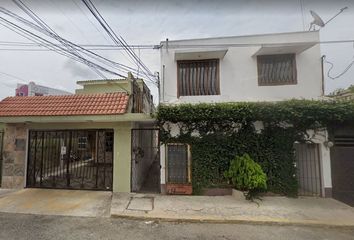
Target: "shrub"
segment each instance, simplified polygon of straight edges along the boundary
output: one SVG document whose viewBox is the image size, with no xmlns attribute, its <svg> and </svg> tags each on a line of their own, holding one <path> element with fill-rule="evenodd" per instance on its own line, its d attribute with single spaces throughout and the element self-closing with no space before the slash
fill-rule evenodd
<svg viewBox="0 0 354 240">
<path fill-rule="evenodd" d="M 257 195 L 259 193 L 266 190 L 267 186 L 266 182 L 267 178 L 260 165 L 255 162 L 248 154 L 245 154 L 241 156 L 236 156 L 236 158 L 231 161 L 230 165 L 229 170 L 224 173 L 226 177 L 230 179 L 235 188 L 245 193 L 246 199 L 253 200 Z"/>
</svg>

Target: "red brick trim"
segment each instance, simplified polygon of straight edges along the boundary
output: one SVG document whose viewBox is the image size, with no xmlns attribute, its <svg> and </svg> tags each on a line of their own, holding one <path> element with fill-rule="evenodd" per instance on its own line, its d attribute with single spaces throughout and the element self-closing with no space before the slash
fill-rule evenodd
<svg viewBox="0 0 354 240">
<path fill-rule="evenodd" d="M 190 184 L 180 184 L 166 183 L 166 193 L 172 195 L 191 195 L 193 191 L 192 189 L 192 185 Z"/>
</svg>

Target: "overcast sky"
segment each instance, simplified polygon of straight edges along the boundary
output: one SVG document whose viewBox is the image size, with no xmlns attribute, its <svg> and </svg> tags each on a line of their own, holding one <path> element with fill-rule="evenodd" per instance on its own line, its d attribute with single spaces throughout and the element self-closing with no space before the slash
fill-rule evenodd
<svg viewBox="0 0 354 240">
<path fill-rule="evenodd" d="M 151 44 L 156 45 L 167 38 L 171 40 L 192 38 L 230 36 L 299 31 L 307 30 L 312 19 L 309 11 L 314 10 L 326 21 L 336 14 L 340 8 L 347 6 L 347 10 L 327 25 L 320 31 L 321 41 L 342 40 L 354 40 L 354 0 L 302 0 L 302 8 L 299 0 L 259 1 L 250 0 L 238 1 L 215 0 L 211 1 L 193 0 L 164 1 L 134 0 L 127 1 L 111 0 L 92 0 L 98 9 L 116 33 L 121 35 L 130 44 Z M 74 92 L 77 80 L 92 79 L 99 79 L 98 75 L 85 65 L 73 61 L 56 53 L 48 51 L 17 51 L 23 48 L 18 46 L 4 46 L 5 42 L 31 42 L 26 39 L 0 25 L 0 99 L 14 94 L 16 83 L 33 81 L 39 84 Z M 114 44 L 105 33 L 80 0 L 23 0 L 28 6 L 62 37 L 79 44 Z M 342 72 L 354 59 L 354 43 L 337 43 L 335 44 L 321 44 L 321 52 L 335 65 L 330 75 L 336 75 Z M 327 93 L 339 88 L 344 88 L 354 83 L 354 66 L 345 74 L 336 80 L 332 80 L 326 77 L 325 83 Z M 136 52 L 152 72 L 160 71 L 160 56 L 158 50 L 147 49 Z M 98 53 L 114 61 L 132 65 L 121 50 L 105 50 Z M 26 16 L 12 1 L 0 0 L 0 6 L 12 11 L 24 17 Z M 330 65 L 325 64 L 325 75 Z M 5 16 L 0 12 L 1 17 Z M 38 47 L 28 47 L 32 49 Z"/>
</svg>

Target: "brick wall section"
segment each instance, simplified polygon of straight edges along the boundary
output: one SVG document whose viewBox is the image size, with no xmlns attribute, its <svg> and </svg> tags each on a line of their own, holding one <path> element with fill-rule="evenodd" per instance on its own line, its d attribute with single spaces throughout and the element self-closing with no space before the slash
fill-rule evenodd
<svg viewBox="0 0 354 240">
<path fill-rule="evenodd" d="M 190 184 L 178 184 L 166 183 L 166 193 L 172 195 L 191 195 L 193 191 L 192 189 L 192 185 Z"/>
<path fill-rule="evenodd" d="M 27 130 L 24 124 L 6 124 L 4 138 L 3 158 L 2 177 L 2 188 L 13 188 L 17 189 L 25 187 L 25 177 L 26 155 Z"/>
</svg>

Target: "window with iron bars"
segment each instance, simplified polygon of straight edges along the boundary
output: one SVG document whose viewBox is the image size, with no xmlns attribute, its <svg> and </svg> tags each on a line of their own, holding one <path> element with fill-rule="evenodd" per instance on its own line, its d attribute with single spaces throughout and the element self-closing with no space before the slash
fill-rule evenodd
<svg viewBox="0 0 354 240">
<path fill-rule="evenodd" d="M 207 60 L 188 60 L 178 61 L 177 64 L 178 74 L 177 72 L 178 86 L 178 96 L 187 96 L 210 95 L 220 95 L 219 70 L 219 59 L 209 59 Z"/>
<path fill-rule="evenodd" d="M 258 80 L 258 85 L 261 86 L 287 85 L 293 85 L 297 84 L 297 75 L 296 62 L 296 58 L 295 54 L 279 54 L 277 55 L 265 55 L 257 56 Z"/>
</svg>

